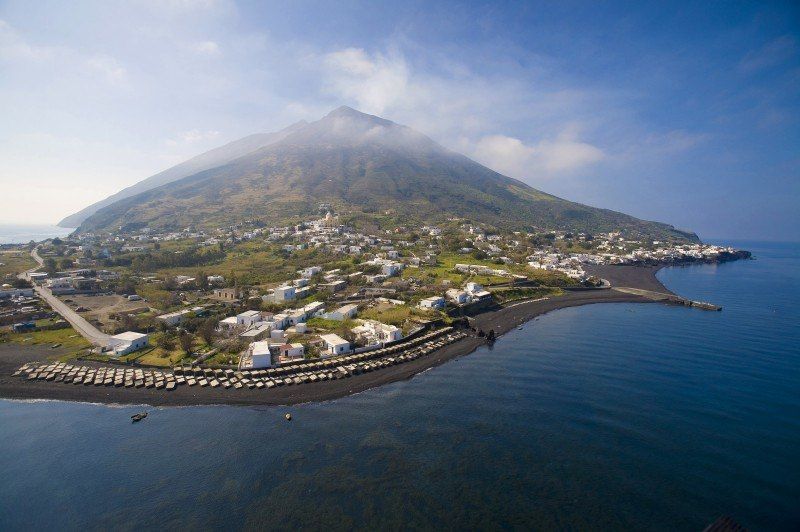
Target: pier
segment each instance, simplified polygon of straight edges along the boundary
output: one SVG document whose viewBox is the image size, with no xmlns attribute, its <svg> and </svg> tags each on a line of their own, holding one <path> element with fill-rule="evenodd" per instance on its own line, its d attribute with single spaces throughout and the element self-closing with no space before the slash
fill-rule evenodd
<svg viewBox="0 0 800 532">
<path fill-rule="evenodd" d="M 625 287 L 615 287 L 612 289 L 620 292 L 638 295 L 654 301 L 659 301 L 670 304 L 686 306 L 696 308 L 703 310 L 717 311 L 721 311 L 722 307 L 711 303 L 691 300 L 673 294 L 635 288 Z"/>
</svg>

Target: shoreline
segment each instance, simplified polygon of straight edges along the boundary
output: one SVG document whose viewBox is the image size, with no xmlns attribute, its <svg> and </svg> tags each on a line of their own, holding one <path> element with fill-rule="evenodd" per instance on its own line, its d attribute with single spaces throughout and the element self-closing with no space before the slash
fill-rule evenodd
<svg viewBox="0 0 800 532">
<path fill-rule="evenodd" d="M 52 400 L 132 406 L 190 406 L 213 405 L 240 406 L 284 406 L 333 400 L 358 393 L 393 382 L 410 379 L 426 370 L 471 353 L 481 346 L 487 345 L 485 339 L 470 335 L 420 358 L 371 372 L 335 380 L 274 388 L 270 390 L 209 388 L 181 386 L 171 391 L 151 389 L 81 386 L 43 381 L 28 381 L 11 375 L 24 363 L 54 354 L 49 348 L 41 346 L 22 346 L 15 344 L 0 344 L 0 399 L 23 400 Z M 474 315 L 474 326 L 485 331 L 493 329 L 498 337 L 541 315 L 560 309 L 599 303 L 654 303 L 658 302 L 644 296 L 616 291 L 612 289 L 569 291 L 563 295 L 544 299 L 518 302 Z M 616 284 L 675 295 L 655 278 L 655 273 L 664 266 L 613 266 L 619 270 L 606 272 L 617 280 Z"/>
</svg>

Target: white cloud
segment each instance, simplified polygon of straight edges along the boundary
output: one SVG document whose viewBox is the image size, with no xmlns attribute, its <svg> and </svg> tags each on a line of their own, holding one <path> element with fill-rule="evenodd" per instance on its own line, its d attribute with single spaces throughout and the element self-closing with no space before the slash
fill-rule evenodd
<svg viewBox="0 0 800 532">
<path fill-rule="evenodd" d="M 474 157 L 491 168 L 513 177 L 533 179 L 551 177 L 584 169 L 601 161 L 606 157 L 605 153 L 597 147 L 577 139 L 573 133 L 565 132 L 554 139 L 545 139 L 529 146 L 519 139 L 503 135 L 493 135 L 482 137 L 471 150 Z"/>
<path fill-rule="evenodd" d="M 362 48 L 348 48 L 327 54 L 323 58 L 323 68 L 328 77 L 325 89 L 333 94 L 354 101 L 361 111 L 380 114 L 406 97 L 409 92 L 409 70 L 403 57 L 398 54 L 385 55 L 380 53 L 370 56 Z"/>
</svg>

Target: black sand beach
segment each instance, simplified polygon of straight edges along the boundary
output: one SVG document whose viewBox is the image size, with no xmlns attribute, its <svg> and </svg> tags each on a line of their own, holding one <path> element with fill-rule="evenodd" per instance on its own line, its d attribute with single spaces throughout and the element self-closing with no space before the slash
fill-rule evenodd
<svg viewBox="0 0 800 532">
<path fill-rule="evenodd" d="M 396 381 L 410 378 L 427 369 L 472 352 L 485 343 L 485 339 L 469 336 L 415 360 L 342 379 L 274 388 L 269 390 L 209 388 L 178 386 L 174 391 L 100 386 L 79 386 L 43 381 L 28 381 L 11 375 L 23 364 L 32 361 L 44 361 L 55 353 L 46 346 L 22 346 L 15 344 L 0 344 L 0 398 L 28 400 L 43 399 L 118 404 L 135 404 L 183 406 L 209 404 L 250 405 L 286 405 L 329 400 L 345 396 Z M 654 301 L 641 296 L 619 292 L 612 289 L 592 290 L 568 292 L 561 296 L 535 301 L 512 303 L 505 307 L 487 311 L 474 317 L 476 327 L 485 331 L 493 329 L 498 336 L 538 316 L 558 309 L 589 304 L 630 302 L 650 304 Z M 612 266 L 601 274 L 615 285 L 669 292 L 655 277 L 656 267 Z"/>
</svg>

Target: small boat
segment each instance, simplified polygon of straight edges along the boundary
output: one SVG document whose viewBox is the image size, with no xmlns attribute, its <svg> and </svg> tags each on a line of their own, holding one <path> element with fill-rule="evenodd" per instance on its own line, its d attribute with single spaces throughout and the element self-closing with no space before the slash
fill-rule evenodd
<svg viewBox="0 0 800 532">
<path fill-rule="evenodd" d="M 288 421 L 291 421 L 292 417 L 290 413 L 286 413 L 285 415 L 285 419 Z"/>
<path fill-rule="evenodd" d="M 523 328 L 523 327 L 521 324 L 518 328 L 518 330 L 522 330 Z"/>
<path fill-rule="evenodd" d="M 131 416 L 132 422 L 137 422 L 147 417 L 147 412 L 140 412 L 142 413 L 138 413 Z"/>
</svg>

